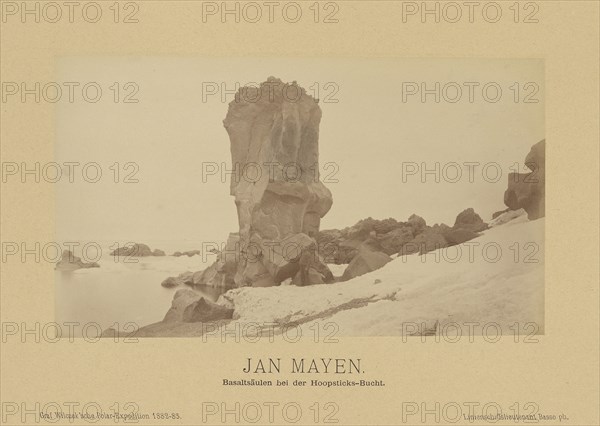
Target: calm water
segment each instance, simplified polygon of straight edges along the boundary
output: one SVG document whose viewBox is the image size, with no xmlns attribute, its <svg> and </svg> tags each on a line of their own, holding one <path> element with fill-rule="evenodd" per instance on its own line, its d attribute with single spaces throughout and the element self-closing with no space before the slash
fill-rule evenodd
<svg viewBox="0 0 600 426">
<path fill-rule="evenodd" d="M 175 291 L 180 288 L 190 288 L 186 286 L 168 289 L 161 286 L 161 281 L 170 276 L 175 276 L 183 272 L 201 270 L 211 264 L 216 256 L 209 255 L 204 263 L 201 256 L 177 256 L 127 258 L 128 262 L 124 262 L 124 258 L 115 258 L 109 255 L 108 246 L 103 246 L 102 256 L 98 262 L 101 268 L 82 269 L 70 272 L 55 271 L 55 312 L 56 320 L 59 324 L 72 321 L 82 323 L 95 322 L 105 329 L 118 323 L 121 328 L 126 322 L 134 322 L 140 327 L 162 320 L 170 307 Z M 158 248 L 169 254 L 178 251 L 201 249 L 190 243 L 185 244 L 161 243 L 149 244 L 152 249 Z M 194 288 L 210 300 L 216 300 L 221 291 L 210 288 L 200 289 Z M 76 250 L 75 255 L 82 257 Z"/>
</svg>

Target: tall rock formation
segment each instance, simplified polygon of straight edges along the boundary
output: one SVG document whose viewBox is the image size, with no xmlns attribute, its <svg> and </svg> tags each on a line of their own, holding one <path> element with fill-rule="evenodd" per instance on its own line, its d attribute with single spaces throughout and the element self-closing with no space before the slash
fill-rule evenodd
<svg viewBox="0 0 600 426">
<path fill-rule="evenodd" d="M 527 213 L 530 220 L 538 219 L 545 216 L 545 139 L 533 145 L 525 160 L 525 165 L 532 171 L 529 173 L 510 173 L 508 177 L 508 188 L 505 192 L 504 197 L 504 204 L 511 210 L 516 210 L 523 208 Z"/>
<path fill-rule="evenodd" d="M 237 265 L 233 280 L 221 277 L 214 277 L 219 282 L 232 283 L 236 286 L 267 286 L 276 285 L 289 278 L 295 278 L 295 282 L 305 285 L 313 282 L 302 282 L 301 277 L 318 277 L 317 281 L 326 282 L 329 270 L 316 252 L 312 261 L 301 262 L 302 253 L 314 247 L 321 219 L 332 207 L 332 194 L 319 180 L 318 147 L 319 128 L 322 112 L 317 102 L 295 83 L 288 84 L 271 77 L 259 87 L 245 87 L 240 89 L 230 104 L 224 125 L 229 135 L 234 174 L 231 180 L 230 194 L 235 197 L 239 225 Z M 215 275 L 228 273 L 219 269 Z M 302 264 L 305 270 L 300 276 Z M 209 281 L 201 283 L 212 285 Z"/>
</svg>

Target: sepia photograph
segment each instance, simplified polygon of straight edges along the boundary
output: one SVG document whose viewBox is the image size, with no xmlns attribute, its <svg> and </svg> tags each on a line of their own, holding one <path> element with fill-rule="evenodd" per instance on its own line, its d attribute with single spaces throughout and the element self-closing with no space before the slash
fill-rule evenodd
<svg viewBox="0 0 600 426">
<path fill-rule="evenodd" d="M 56 155 L 64 178 L 58 183 L 56 199 L 57 237 L 65 249 L 56 265 L 56 320 L 99 323 L 106 337 L 120 332 L 141 337 L 201 337 L 210 322 L 277 323 L 279 328 L 331 319 L 346 336 L 387 336 L 456 333 L 455 326 L 466 323 L 491 324 L 507 332 L 517 323 L 521 334 L 544 334 L 544 232 L 545 198 L 544 60 L 408 59 L 401 60 L 321 59 L 308 58 L 288 59 L 64 58 L 58 63 L 62 81 L 77 81 L 81 75 L 92 76 L 97 87 L 110 87 L 110 97 L 85 110 L 67 103 L 58 107 Z M 115 109 L 112 94 L 125 100 Z M 136 83 L 126 81 L 126 75 L 137 75 Z"/>
<path fill-rule="evenodd" d="M 0 1 L 0 425 L 281 426 L 600 425 L 600 1 L 299 0 L 293 1 L 201 0 Z"/>
</svg>

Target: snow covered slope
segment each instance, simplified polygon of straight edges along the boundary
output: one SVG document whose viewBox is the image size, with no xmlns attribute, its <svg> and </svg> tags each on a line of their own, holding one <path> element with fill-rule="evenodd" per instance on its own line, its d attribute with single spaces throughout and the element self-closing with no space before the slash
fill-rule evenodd
<svg viewBox="0 0 600 426">
<path fill-rule="evenodd" d="M 336 322 L 339 326 L 339 335 L 360 336 L 417 334 L 426 329 L 446 330 L 451 333 L 451 325 L 458 324 L 461 328 L 472 327 L 473 334 L 481 334 L 483 325 L 495 323 L 511 334 L 517 322 L 522 334 L 543 333 L 544 311 L 544 219 L 529 221 L 523 216 L 488 230 L 481 237 L 460 245 L 431 252 L 423 256 L 415 255 L 399 257 L 378 270 L 345 282 L 304 287 L 288 286 L 234 289 L 222 296 L 220 302 L 235 307 L 234 318 L 241 322 L 307 323 L 313 321 Z M 471 322 L 479 324 L 469 326 Z"/>
</svg>

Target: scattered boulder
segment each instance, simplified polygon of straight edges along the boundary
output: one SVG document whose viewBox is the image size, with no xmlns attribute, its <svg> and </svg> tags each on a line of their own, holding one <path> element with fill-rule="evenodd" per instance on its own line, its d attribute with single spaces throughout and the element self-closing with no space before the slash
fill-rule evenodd
<svg viewBox="0 0 600 426">
<path fill-rule="evenodd" d="M 533 145 L 525 160 L 525 165 L 532 171 L 529 173 L 510 173 L 508 177 L 508 187 L 504 195 L 504 204 L 511 210 L 516 210 L 523 208 L 527 213 L 529 219 L 534 220 L 545 216 L 545 139 Z"/>
<path fill-rule="evenodd" d="M 165 255 L 164 251 L 156 249 L 157 250 L 152 251 L 148 245 L 139 243 L 134 243 L 134 244 L 118 248 L 111 252 L 110 254 L 114 256 L 144 257 L 153 256 L 163 256 Z"/>
<path fill-rule="evenodd" d="M 76 256 L 69 250 L 64 250 L 62 254 L 61 258 L 56 264 L 55 269 L 63 271 L 71 271 L 79 269 L 90 268 L 97 268 L 101 265 L 95 262 L 85 262 L 80 258 Z"/>
<path fill-rule="evenodd" d="M 162 282 L 161 285 L 162 286 L 166 288 L 173 288 L 178 286 L 182 284 L 182 282 L 175 277 L 169 277 Z"/>
<path fill-rule="evenodd" d="M 383 252 L 377 252 L 366 250 L 360 250 L 347 267 L 342 276 L 342 282 L 365 274 L 371 272 L 380 268 L 392 260 L 392 258 Z"/>
</svg>

